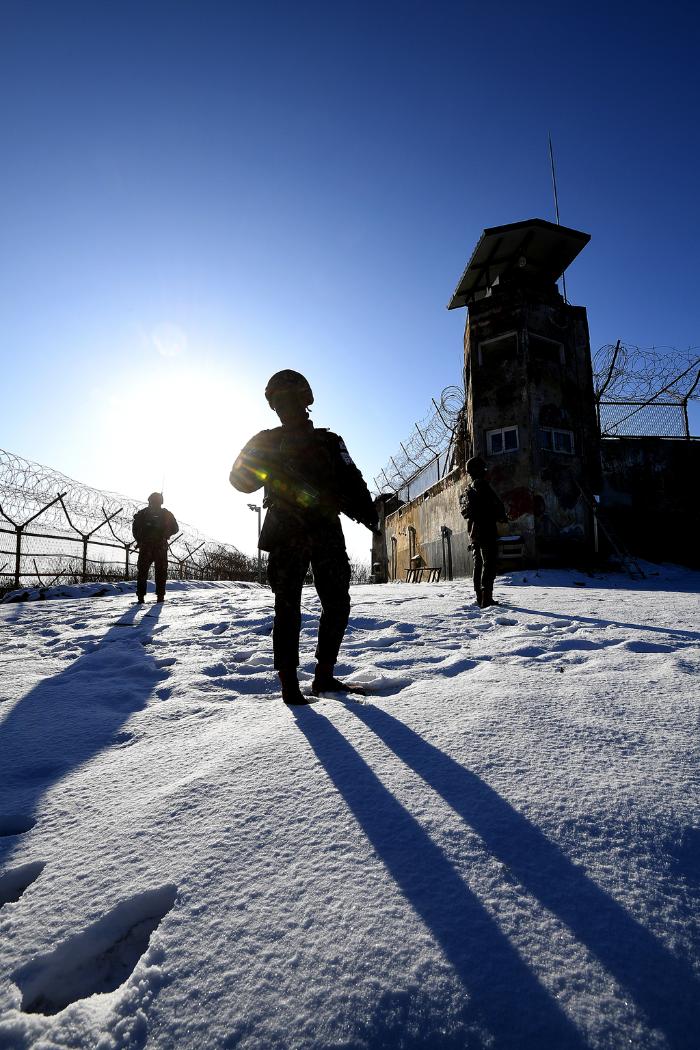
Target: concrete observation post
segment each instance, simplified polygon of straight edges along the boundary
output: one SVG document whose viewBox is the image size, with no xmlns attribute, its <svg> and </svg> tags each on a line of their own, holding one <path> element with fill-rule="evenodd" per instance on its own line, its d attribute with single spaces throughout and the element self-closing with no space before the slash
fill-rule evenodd
<svg viewBox="0 0 700 1050">
<path fill-rule="evenodd" d="M 539 219 L 532 219 L 484 230 L 447 309 L 467 308 L 464 342 L 464 376 L 468 440 L 472 455 L 480 455 L 487 461 L 492 485 L 504 501 L 512 518 L 507 531 L 521 535 L 527 562 L 575 564 L 593 549 L 592 513 L 588 501 L 599 491 L 600 455 L 586 308 L 572 305 L 561 296 L 556 282 L 591 238 L 588 234 Z"/>
</svg>

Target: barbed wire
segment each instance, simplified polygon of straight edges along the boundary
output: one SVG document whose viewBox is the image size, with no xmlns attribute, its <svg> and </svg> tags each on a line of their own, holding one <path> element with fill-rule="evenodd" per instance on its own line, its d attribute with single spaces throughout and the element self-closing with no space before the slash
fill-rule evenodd
<svg viewBox="0 0 700 1050">
<path fill-rule="evenodd" d="M 688 401 L 700 398 L 700 347 L 695 346 L 682 349 L 670 346 L 655 346 L 644 348 L 619 341 L 615 345 L 608 344 L 600 348 L 593 357 L 594 387 L 597 401 L 644 403 L 651 401 L 663 394 L 668 401 L 682 405 Z"/>
<path fill-rule="evenodd" d="M 75 480 L 56 470 L 26 459 L 14 453 L 0 449 L 0 497 L 1 517 L 15 525 L 22 524 L 35 515 L 39 515 L 32 523 L 32 531 L 39 533 L 63 533 L 74 536 L 76 531 L 84 535 L 94 533 L 106 525 L 106 519 L 110 519 L 107 529 L 119 543 L 133 543 L 131 528 L 134 513 L 145 505 L 145 501 L 137 501 L 113 492 L 96 489 Z M 179 521 L 180 530 L 171 548 L 175 557 L 197 547 L 223 548 L 236 553 L 240 553 L 234 545 L 219 543 L 192 526 Z M 67 522 L 67 516 L 75 528 L 72 533 Z"/>
<path fill-rule="evenodd" d="M 593 357 L 594 391 L 598 404 L 620 403 L 637 408 L 623 416 L 612 417 L 607 412 L 605 433 L 625 433 L 623 426 L 628 416 L 635 416 L 663 395 L 667 406 L 681 409 L 691 400 L 700 399 L 700 347 L 694 346 L 684 349 L 668 346 L 641 347 L 620 342 L 601 347 Z M 408 493 L 416 479 L 431 464 L 438 463 L 438 474 L 447 464 L 450 446 L 464 413 L 465 393 L 459 386 L 448 386 L 442 392 L 439 401 L 432 400 L 432 408 L 422 420 L 416 423 L 408 440 L 400 443 L 400 449 L 374 479 L 375 493 Z M 648 411 L 644 418 L 644 432 L 665 435 L 683 434 L 683 419 Z"/>
<path fill-rule="evenodd" d="M 376 493 L 399 492 L 419 473 L 449 450 L 464 409 L 464 392 L 460 387 L 452 385 L 442 391 L 439 402 L 432 398 L 432 408 L 424 418 L 415 424 L 412 432 L 406 442 L 400 442 L 400 451 L 389 458 L 389 462 L 374 479 Z"/>
</svg>

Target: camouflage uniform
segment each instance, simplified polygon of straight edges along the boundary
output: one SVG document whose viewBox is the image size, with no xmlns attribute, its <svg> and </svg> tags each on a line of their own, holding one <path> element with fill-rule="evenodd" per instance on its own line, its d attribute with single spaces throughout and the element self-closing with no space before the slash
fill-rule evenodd
<svg viewBox="0 0 700 1050">
<path fill-rule="evenodd" d="M 134 514 L 132 533 L 139 546 L 137 565 L 137 597 L 142 598 L 146 595 L 148 575 L 151 565 L 154 565 L 155 584 L 157 599 L 162 600 L 165 592 L 167 576 L 168 539 L 178 532 L 178 524 L 173 514 L 163 507 L 155 509 L 149 505 Z"/>
<path fill-rule="evenodd" d="M 493 586 L 497 570 L 498 550 L 498 538 L 497 521 L 507 521 L 505 506 L 484 477 L 476 477 L 460 497 L 460 508 L 462 515 L 467 521 L 468 531 L 474 554 L 474 587 L 478 603 L 488 605 L 493 602 Z"/>
<path fill-rule="evenodd" d="M 310 419 L 301 424 L 262 431 L 246 444 L 229 474 L 232 486 L 249 493 L 264 485 L 267 513 L 258 546 L 269 553 L 268 579 L 275 596 L 275 618 L 273 632 L 274 667 L 281 671 L 296 669 L 299 664 L 300 605 L 303 582 L 310 564 L 322 608 L 316 653 L 319 663 L 335 664 L 348 621 L 350 569 L 339 515 L 341 511 L 372 529 L 377 529 L 377 516 L 370 494 L 341 437 L 327 430 L 314 427 Z"/>
</svg>

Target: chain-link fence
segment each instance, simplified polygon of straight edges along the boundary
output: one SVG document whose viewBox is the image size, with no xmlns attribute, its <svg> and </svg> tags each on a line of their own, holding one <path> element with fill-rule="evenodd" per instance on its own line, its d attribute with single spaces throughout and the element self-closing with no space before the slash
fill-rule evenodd
<svg viewBox="0 0 700 1050">
<path fill-rule="evenodd" d="M 131 533 L 133 514 L 144 504 L 115 494 L 91 488 L 53 470 L 0 449 L 0 584 L 19 586 L 38 582 L 40 586 L 48 586 L 57 581 L 78 582 L 129 579 L 135 575 L 137 545 Z M 180 531 L 168 544 L 169 575 L 182 579 L 257 579 L 258 564 L 231 545 L 216 542 L 190 526 L 181 523 Z"/>
<path fill-rule="evenodd" d="M 688 403 L 700 397 L 700 358 L 697 346 L 682 350 L 672 347 L 642 348 L 619 341 L 615 345 L 609 344 L 600 348 L 593 357 L 594 385 L 601 437 L 649 437 L 690 438 Z"/>
<path fill-rule="evenodd" d="M 650 404 L 642 404 L 635 402 L 619 401 L 621 402 L 598 402 L 598 411 L 601 437 L 634 437 L 651 436 L 689 438 L 689 428 L 687 406 L 683 404 L 664 402 L 654 402 Z"/>
</svg>

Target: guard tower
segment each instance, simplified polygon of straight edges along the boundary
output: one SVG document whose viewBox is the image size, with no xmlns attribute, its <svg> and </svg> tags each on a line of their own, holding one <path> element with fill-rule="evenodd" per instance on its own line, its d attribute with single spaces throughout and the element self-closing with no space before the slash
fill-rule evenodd
<svg viewBox="0 0 700 1050">
<path fill-rule="evenodd" d="M 599 492 L 599 436 L 595 413 L 589 335 L 585 308 L 569 305 L 559 293 L 556 282 L 590 239 L 590 235 L 537 218 L 484 230 L 447 309 L 467 307 L 464 347 L 464 373 L 468 438 L 472 454 L 486 459 L 492 484 L 507 506 L 511 520 L 507 532 L 521 536 L 527 558 L 532 561 L 570 563 L 593 549 L 591 504 L 593 492 Z"/>
</svg>

